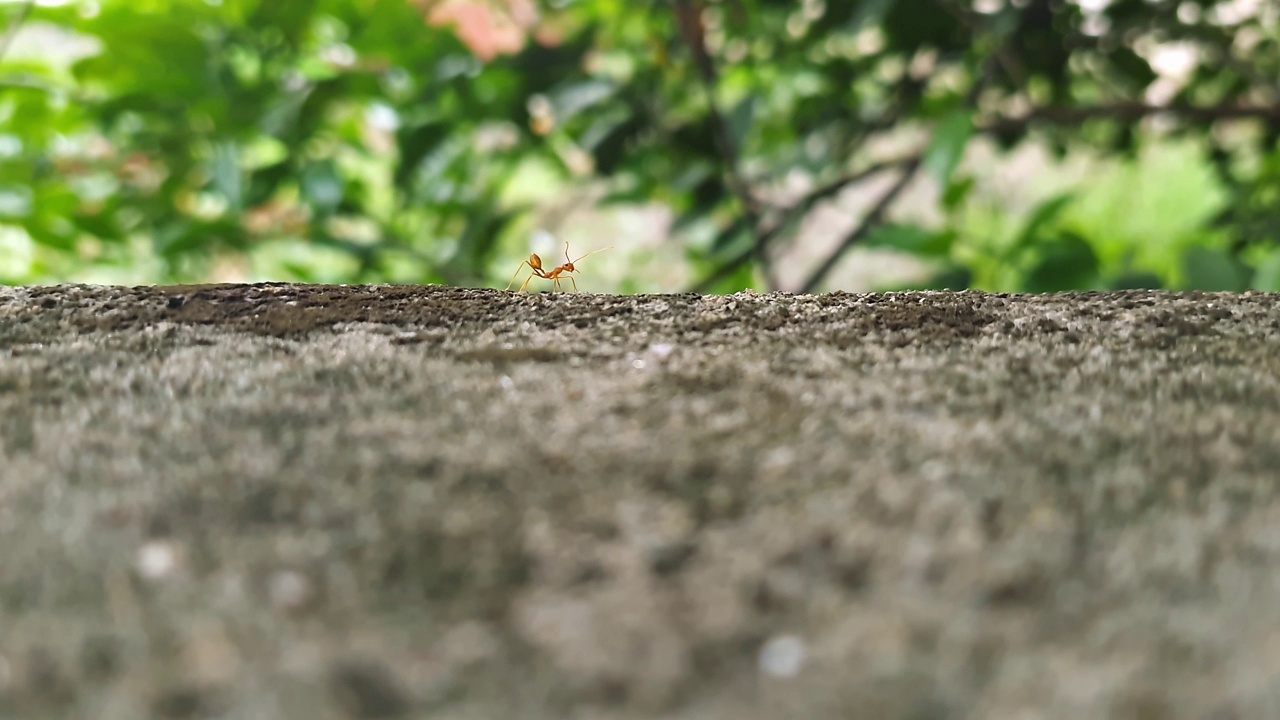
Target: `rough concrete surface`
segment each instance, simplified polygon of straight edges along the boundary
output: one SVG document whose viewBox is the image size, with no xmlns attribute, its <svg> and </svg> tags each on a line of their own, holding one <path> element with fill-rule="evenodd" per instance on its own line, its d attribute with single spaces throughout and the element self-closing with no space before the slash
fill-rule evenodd
<svg viewBox="0 0 1280 720">
<path fill-rule="evenodd" d="M 128 289 L 76 287 L 0 289 L 0 717 L 187 718 L 692 718 L 1050 719 L 1277 718 L 1280 709 L 1280 297 L 1139 293 L 1020 297 L 972 294 L 656 296 L 534 295 L 442 288 L 260 285 Z"/>
</svg>

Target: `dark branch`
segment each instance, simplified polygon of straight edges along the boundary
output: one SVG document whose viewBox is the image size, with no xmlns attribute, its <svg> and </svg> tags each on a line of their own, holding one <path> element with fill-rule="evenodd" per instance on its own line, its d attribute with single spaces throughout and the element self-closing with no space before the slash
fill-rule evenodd
<svg viewBox="0 0 1280 720">
<path fill-rule="evenodd" d="M 699 4 L 694 0 L 677 0 L 675 7 L 677 19 L 681 34 L 692 52 L 706 98 L 714 137 L 727 187 L 743 207 L 745 218 L 753 233 L 760 236 L 761 210 L 742 172 L 739 149 L 734 139 L 728 122 L 719 108 L 716 96 L 718 76 L 714 61 L 706 47 L 704 28 L 702 24 Z M 757 241 L 753 246 L 756 257 L 766 275 L 766 283 L 772 288 L 776 286 L 767 257 L 764 251 L 767 244 Z"/>
<path fill-rule="evenodd" d="M 826 258 L 801 286 L 800 293 L 810 293 L 821 283 L 848 250 L 866 237 L 882 220 L 883 215 L 912 180 L 923 163 L 927 148 L 914 158 L 904 169 L 901 177 L 880 199 L 864 217 L 862 221 L 851 233 L 847 235 L 835 251 Z M 975 107 L 982 90 L 991 80 L 996 70 L 1000 65 L 998 58 L 989 57 L 985 63 L 980 76 L 966 94 L 965 105 L 971 108 Z"/>
<path fill-rule="evenodd" d="M 753 245 L 725 262 L 712 273 L 691 287 L 691 292 L 706 292 L 754 259 L 759 261 L 768 245 L 819 202 L 837 193 L 844 188 L 891 167 L 905 167 L 906 171 L 899 181 L 843 243 L 833 256 L 826 259 L 804 284 L 802 291 L 809 292 L 820 283 L 836 264 L 845 250 L 859 242 L 880 222 L 880 217 L 902 191 L 918 169 L 921 158 L 919 155 L 874 165 L 864 170 L 835 180 L 814 190 L 799 202 L 782 211 L 782 219 L 766 230 L 757 232 Z M 1280 124 L 1280 105 L 1242 105 L 1196 106 L 1182 104 L 1168 105 L 1152 105 L 1139 102 L 1127 102 L 1094 106 L 1072 107 L 1041 107 L 1016 117 L 1004 117 L 978 124 L 976 131 L 985 134 L 1003 134 L 1020 132 L 1035 124 L 1064 125 L 1078 125 L 1090 120 L 1101 119 L 1130 122 L 1153 116 L 1166 114 L 1200 123 L 1210 123 L 1221 120 L 1257 118 Z M 976 86 L 971 93 L 971 102 L 976 96 Z"/>
<path fill-rule="evenodd" d="M 979 131 L 998 134 L 1022 131 L 1032 124 L 1041 123 L 1060 125 L 1078 125 L 1093 119 L 1105 119 L 1130 122 L 1157 115 L 1169 115 L 1199 123 L 1210 123 L 1221 120 L 1244 119 L 1263 119 L 1280 123 L 1280 105 L 1236 105 L 1196 106 L 1183 104 L 1167 105 L 1154 105 L 1137 102 L 1124 102 L 1104 105 L 1073 107 L 1041 107 L 1017 117 L 1007 117 L 979 124 Z"/>
<path fill-rule="evenodd" d="M 764 248 L 792 224 L 806 215 L 818 203 L 835 195 L 848 187 L 886 170 L 919 162 L 919 156 L 911 156 L 877 163 L 824 184 L 807 194 L 800 200 L 782 211 L 782 217 L 773 226 L 757 235 L 753 246 L 726 261 L 711 274 L 694 285 L 689 292 L 705 293 L 763 252 Z"/>
<path fill-rule="evenodd" d="M 1206 123 L 1228 119 L 1259 118 L 1280 122 L 1280 106 L 1219 106 L 1201 107 L 1185 105 L 1162 106 L 1139 103 L 1120 103 L 1108 105 L 1070 108 L 1039 108 L 1018 118 L 1006 118 L 979 126 L 979 131 L 993 133 L 1022 131 L 1035 122 L 1065 125 L 1079 124 L 1092 119 L 1111 119 L 1123 121 L 1134 121 L 1145 117 L 1168 113 L 1198 122 Z M 812 292 L 827 276 L 847 250 L 862 240 L 881 222 L 883 214 L 907 186 L 919 168 L 920 158 L 916 157 L 906 168 L 901 178 L 876 204 L 857 227 L 843 240 L 841 244 L 811 275 L 801 287 L 800 292 Z"/>
<path fill-rule="evenodd" d="M 847 235 L 836 250 L 813 272 L 800 288 L 801 293 L 810 293 L 821 283 L 848 250 L 867 236 L 881 221 L 884 214 L 890 206 L 905 189 L 914 177 L 922 162 L 922 156 L 916 156 L 904 169 L 901 177 L 877 202 L 854 230 Z"/>
</svg>

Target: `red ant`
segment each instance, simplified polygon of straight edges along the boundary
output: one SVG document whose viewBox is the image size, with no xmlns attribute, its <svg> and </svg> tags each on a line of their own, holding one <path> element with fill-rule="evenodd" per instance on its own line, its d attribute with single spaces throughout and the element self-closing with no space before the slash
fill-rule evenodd
<svg viewBox="0 0 1280 720">
<path fill-rule="evenodd" d="M 527 264 L 532 272 L 522 285 L 518 292 L 524 292 L 531 280 L 535 277 L 552 280 L 554 290 L 559 290 L 561 281 L 568 278 L 571 282 L 576 293 L 577 289 L 576 282 L 571 274 L 576 272 L 575 263 L 589 256 L 612 248 L 612 246 L 605 247 L 588 253 L 574 260 L 570 259 L 568 253 L 569 242 L 565 242 L 565 253 L 566 263 L 547 271 L 543 269 L 542 259 L 536 253 L 531 255 L 527 261 L 522 262 L 506 288 L 508 290 L 514 282 L 519 273 Z"/>
</svg>

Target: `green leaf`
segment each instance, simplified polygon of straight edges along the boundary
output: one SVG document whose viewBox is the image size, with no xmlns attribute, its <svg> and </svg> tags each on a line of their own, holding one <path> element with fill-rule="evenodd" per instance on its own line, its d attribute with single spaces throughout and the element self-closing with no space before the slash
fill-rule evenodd
<svg viewBox="0 0 1280 720">
<path fill-rule="evenodd" d="M 327 81 L 338 77 L 341 73 L 335 66 L 319 57 L 312 57 L 304 59 L 296 69 L 301 77 L 313 82 Z"/>
<path fill-rule="evenodd" d="M 914 288 L 921 290 L 967 290 L 973 284 L 973 272 L 967 268 L 961 267 L 950 267 L 936 274 L 925 282 Z"/>
<path fill-rule="evenodd" d="M 1192 247 L 1185 253 L 1183 260 L 1183 266 L 1186 289 L 1206 291 L 1221 291 L 1236 292 L 1246 290 L 1249 280 L 1249 269 L 1235 257 L 1224 250 L 1199 247 Z"/>
<path fill-rule="evenodd" d="M 971 175 L 961 178 L 954 178 L 947 186 L 942 198 L 943 207 L 948 211 L 955 211 L 971 194 L 976 185 L 976 180 Z"/>
<path fill-rule="evenodd" d="M 709 294 L 729 294 L 757 287 L 756 274 L 756 266 L 754 262 L 748 262 L 740 265 L 727 276 L 708 288 Z M 695 251 L 686 251 L 686 257 L 689 261 L 694 277 L 705 277 L 718 270 L 718 263 L 707 256 Z"/>
<path fill-rule="evenodd" d="M 1159 290 L 1164 288 L 1164 284 L 1161 278 L 1154 273 L 1146 272 L 1128 272 L 1112 280 L 1107 286 L 1110 290 Z"/>
<path fill-rule="evenodd" d="M 848 31 L 857 31 L 867 26 L 875 26 L 881 23 L 894 4 L 895 0 L 866 0 L 857 4 L 858 8 L 847 28 Z M 837 2 L 836 7 L 842 5 Z"/>
<path fill-rule="evenodd" d="M 0 219 L 19 219 L 27 217 L 31 214 L 33 207 L 33 194 L 28 186 L 2 186 L 0 190 Z"/>
<path fill-rule="evenodd" d="M 314 283 L 318 282 L 318 278 L 314 268 L 299 262 L 286 260 L 280 264 L 286 271 L 292 275 L 295 281 L 303 283 Z"/>
<path fill-rule="evenodd" d="M 1119 75 L 1130 81 L 1130 87 L 1138 89 L 1146 88 L 1149 84 L 1158 78 L 1157 74 L 1153 71 L 1149 62 L 1127 46 L 1121 45 L 1107 54 L 1107 59 L 1112 63 Z"/>
<path fill-rule="evenodd" d="M 750 95 L 737 104 L 730 113 L 728 119 L 729 130 L 735 148 L 740 150 L 746 146 L 750 137 L 759 105 L 759 99 L 754 95 Z"/>
<path fill-rule="evenodd" d="M 620 107 L 610 111 L 605 111 L 595 118 L 579 140 L 579 144 L 585 149 L 593 153 L 598 174 L 605 176 L 611 175 L 620 169 L 628 154 L 628 146 L 647 127 L 644 119 L 636 115 L 630 107 Z"/>
<path fill-rule="evenodd" d="M 124 240 L 124 234 L 120 227 L 117 217 L 113 212 L 102 211 L 93 214 L 79 213 L 71 218 L 79 229 L 99 239 L 116 242 Z"/>
<path fill-rule="evenodd" d="M 719 232 L 713 240 L 710 247 L 712 255 L 717 257 L 729 254 L 729 250 L 739 250 L 751 246 L 755 240 L 755 236 L 750 230 L 750 223 L 746 215 L 738 215 L 736 220 Z"/>
<path fill-rule="evenodd" d="M 872 232 L 863 243 L 863 247 L 876 247 L 893 249 L 924 257 L 936 258 L 949 256 L 955 233 L 944 231 L 932 231 L 915 225 L 885 225 Z"/>
<path fill-rule="evenodd" d="M 1026 292 L 1043 293 L 1085 289 L 1096 286 L 1099 276 L 1099 262 L 1091 246 L 1083 239 L 1073 234 L 1049 242 L 1038 248 L 1039 260 L 1024 278 L 1022 289 Z"/>
<path fill-rule="evenodd" d="M 549 96 L 557 121 L 563 123 L 582 112 L 595 106 L 614 95 L 617 90 L 617 86 L 613 82 L 593 79 L 568 85 L 558 89 Z"/>
<path fill-rule="evenodd" d="M 501 208 L 496 205 L 487 205 L 478 208 L 469 216 L 457 245 L 456 251 L 448 262 L 449 268 L 467 279 L 477 279 L 483 276 L 499 240 L 505 231 L 520 215 L 521 208 L 509 209 Z"/>
<path fill-rule="evenodd" d="M 670 181 L 670 186 L 673 191 L 680 193 L 693 191 L 715 174 L 715 167 L 709 162 L 698 160 L 684 165 L 682 171 Z"/>
<path fill-rule="evenodd" d="M 1252 280 L 1251 287 L 1257 290 L 1272 292 L 1280 291 L 1280 248 L 1275 248 L 1260 262 Z"/>
<path fill-rule="evenodd" d="M 398 134 L 400 152 L 398 163 L 395 170 L 394 181 L 398 187 L 405 187 L 412 181 L 418 169 L 426 158 L 438 148 L 449 136 L 450 124 L 442 122 L 428 122 L 420 125 L 403 127 Z"/>
<path fill-rule="evenodd" d="M 950 13 L 940 9 L 935 0 L 891 0 L 881 25 L 888 48 L 911 49 L 926 47 L 933 47 L 945 54 L 954 51 L 971 51 L 972 36 L 964 31 L 964 25 L 958 23 Z"/>
<path fill-rule="evenodd" d="M 209 47 L 199 34 L 196 17 L 208 11 L 192 3 L 174 3 L 173 12 L 145 12 L 126 3 L 112 3 L 104 6 L 93 27 L 101 36 L 107 51 L 78 62 L 73 71 L 80 80 L 90 83 L 101 83 L 115 93 L 135 92 L 172 103 L 176 106 L 186 102 L 202 102 L 217 90 L 209 84 Z"/>
<path fill-rule="evenodd" d="M 952 175 L 962 159 L 966 147 L 974 131 L 972 116 L 968 110 L 956 110 L 941 122 L 936 131 L 932 141 L 926 152 L 923 163 L 925 171 L 932 175 L 939 184 L 945 187 L 949 184 Z"/>
<path fill-rule="evenodd" d="M 314 207 L 325 212 L 334 210 L 342 200 L 344 188 L 343 182 L 333 161 L 325 160 L 308 165 L 303 171 L 301 180 L 302 190 L 304 194 Z"/>
<path fill-rule="evenodd" d="M 166 225 L 156 230 L 153 239 L 153 244 L 158 254 L 171 258 L 191 254 L 216 247 L 236 247 L 242 239 L 241 229 L 237 223 L 220 219 L 211 222 L 195 221 L 183 221 Z"/>
<path fill-rule="evenodd" d="M 214 150 L 212 173 L 212 181 L 215 190 L 225 198 L 233 211 L 238 212 L 243 208 L 243 184 L 241 171 L 239 165 L 239 153 L 234 143 L 224 142 L 217 145 Z"/>
<path fill-rule="evenodd" d="M 1047 227 L 1051 225 L 1074 200 L 1074 195 L 1069 192 L 1049 197 L 1036 206 L 1024 224 L 1010 248 L 1011 253 L 1023 250 L 1040 240 L 1046 233 Z"/>
<path fill-rule="evenodd" d="M 274 138 L 260 134 L 244 145 L 240 152 L 240 160 L 242 167 L 246 170 L 252 171 L 275 166 L 289 158 L 289 149 L 285 144 Z"/>
</svg>

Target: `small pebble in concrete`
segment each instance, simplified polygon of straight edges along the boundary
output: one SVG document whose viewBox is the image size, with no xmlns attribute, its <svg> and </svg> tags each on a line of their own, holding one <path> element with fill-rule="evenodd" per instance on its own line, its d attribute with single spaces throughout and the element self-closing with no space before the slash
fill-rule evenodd
<svg viewBox="0 0 1280 720">
<path fill-rule="evenodd" d="M 783 635 L 773 637 L 765 643 L 760 652 L 758 661 L 760 672 L 766 676 L 781 678 L 794 678 L 800 673 L 806 660 L 807 650 L 804 641 L 800 638 L 793 635 Z"/>
<path fill-rule="evenodd" d="M 148 580 L 159 580 L 173 573 L 177 566 L 178 560 L 177 551 L 171 542 L 160 540 L 154 540 L 145 544 L 138 550 L 135 563 L 137 570 L 142 577 Z"/>
<path fill-rule="evenodd" d="M 674 346 L 672 344 L 664 343 L 651 344 L 648 351 L 659 360 L 664 360 L 671 355 L 674 350 Z"/>
<path fill-rule="evenodd" d="M 302 573 L 292 570 L 285 570 L 274 574 L 270 579 L 269 593 L 272 604 L 279 609 L 292 611 L 300 608 L 309 603 L 314 594 L 314 589 L 311 581 Z"/>
</svg>

